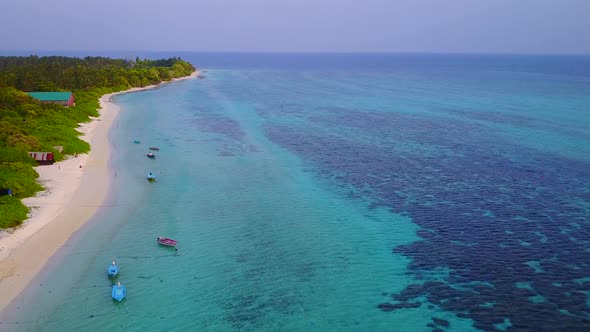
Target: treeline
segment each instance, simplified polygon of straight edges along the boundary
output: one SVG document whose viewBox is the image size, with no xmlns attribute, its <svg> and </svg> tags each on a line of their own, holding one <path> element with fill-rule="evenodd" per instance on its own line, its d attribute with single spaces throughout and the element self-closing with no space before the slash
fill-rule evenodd
<svg viewBox="0 0 590 332">
<path fill-rule="evenodd" d="M 65 155 L 88 152 L 90 148 L 89 144 L 79 138 L 80 134 L 76 129 L 81 122 L 87 122 L 91 116 L 98 116 L 98 100 L 101 95 L 134 87 L 140 87 L 189 75 L 196 69 L 191 64 L 178 58 L 158 60 L 128 60 L 97 57 L 73 58 L 52 56 L 48 57 L 28 56 L 30 57 L 0 57 L 0 188 L 10 188 L 14 196 L 0 196 L 0 228 L 15 227 L 27 218 L 28 210 L 19 200 L 33 195 L 38 191 L 43 189 L 36 181 L 38 175 L 32 167 L 37 163 L 28 156 L 29 151 L 53 152 L 57 161 L 62 160 Z M 44 104 L 30 97 L 25 91 L 73 91 L 77 105 L 68 108 L 55 104 Z M 63 146 L 63 152 L 56 151 L 53 146 Z"/>
<path fill-rule="evenodd" d="M 178 58 L 174 58 L 158 60 L 142 60 L 138 58 L 134 61 L 121 59 L 113 59 L 101 57 L 71 58 L 58 56 L 44 57 L 30 56 L 28 57 L 0 57 L 0 85 L 11 86 L 23 91 L 41 91 L 72 90 L 86 89 L 98 87 L 137 86 L 145 86 L 174 78 L 188 75 L 196 69 L 191 64 Z"/>
</svg>

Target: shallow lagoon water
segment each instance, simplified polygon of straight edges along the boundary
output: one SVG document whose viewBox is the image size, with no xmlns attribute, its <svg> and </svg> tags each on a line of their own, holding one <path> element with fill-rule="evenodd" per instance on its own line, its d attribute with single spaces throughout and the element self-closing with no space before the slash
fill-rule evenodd
<svg viewBox="0 0 590 332">
<path fill-rule="evenodd" d="M 150 91 L 120 96 L 115 100 L 124 108 L 110 137 L 115 149 L 111 169 L 116 182 L 106 207 L 57 256 L 11 309 L 10 321 L 2 321 L 11 330 L 137 329 L 258 330 L 528 330 L 583 329 L 589 327 L 588 284 L 590 254 L 588 248 L 590 141 L 590 77 L 564 70 L 566 61 L 588 66 L 587 59 L 562 59 L 538 70 L 527 58 L 499 59 L 476 66 L 442 57 L 437 61 L 400 68 L 395 66 L 369 67 L 331 65 L 324 68 L 280 65 L 206 70 L 206 79 L 179 82 Z M 121 305 L 112 303 L 105 269 L 114 258 L 122 268 L 119 279 L 127 285 L 128 299 Z M 178 252 L 157 246 L 155 238 L 161 235 L 179 240 Z M 147 146 L 161 147 L 155 160 L 146 159 Z M 144 175 L 153 170 L 158 176 L 157 183 L 148 184 Z"/>
</svg>

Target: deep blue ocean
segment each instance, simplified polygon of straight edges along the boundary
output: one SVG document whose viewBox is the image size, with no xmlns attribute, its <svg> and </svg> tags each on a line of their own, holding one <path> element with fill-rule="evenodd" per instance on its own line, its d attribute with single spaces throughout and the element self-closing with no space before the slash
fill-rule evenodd
<svg viewBox="0 0 590 332">
<path fill-rule="evenodd" d="M 64 247 L 9 310 L 0 330 L 60 331 L 65 330 L 238 331 L 577 331 L 590 330 L 590 56 L 363 54 L 150 54 L 142 56 L 160 57 L 178 55 L 198 66 L 205 78 L 178 82 L 154 90 L 115 97 L 123 110 L 111 132 L 113 191 L 103 209 Z M 122 269 L 119 280 L 127 286 L 128 296 L 123 304 L 112 303 L 106 268 L 114 258 Z M 157 246 L 154 239 L 160 235 L 179 240 L 178 252 Z M 155 161 L 145 158 L 148 146 L 159 146 Z M 157 183 L 147 183 L 145 173 L 152 171 L 158 175 Z"/>
</svg>

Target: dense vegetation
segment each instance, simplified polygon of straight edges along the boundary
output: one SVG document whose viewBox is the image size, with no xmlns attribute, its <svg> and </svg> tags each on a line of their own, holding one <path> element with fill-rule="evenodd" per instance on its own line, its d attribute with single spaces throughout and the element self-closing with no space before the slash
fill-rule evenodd
<svg viewBox="0 0 590 332">
<path fill-rule="evenodd" d="M 38 175 L 32 167 L 37 163 L 28 156 L 27 151 L 42 151 L 53 152 L 56 160 L 62 160 L 65 155 L 89 152 L 89 144 L 79 138 L 80 133 L 76 129 L 79 123 L 89 121 L 90 117 L 97 116 L 98 100 L 101 95 L 134 87 L 140 87 L 191 74 L 195 69 L 191 64 L 178 58 L 158 60 L 129 60 L 94 57 L 79 58 L 30 56 L 28 57 L 0 57 L 0 188 L 11 188 L 14 196 L 0 196 L 0 228 L 14 227 L 27 218 L 28 208 L 21 203 L 20 199 L 34 195 L 38 191 L 43 189 L 36 181 Z M 44 104 L 32 98 L 25 91 L 73 91 L 77 105 L 68 108 L 55 104 Z M 56 151 L 53 146 L 63 146 L 63 152 Z"/>
</svg>

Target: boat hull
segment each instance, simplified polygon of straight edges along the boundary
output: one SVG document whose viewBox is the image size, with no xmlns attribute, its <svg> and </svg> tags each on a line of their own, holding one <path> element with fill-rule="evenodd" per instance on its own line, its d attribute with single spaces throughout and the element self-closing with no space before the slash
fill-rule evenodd
<svg viewBox="0 0 590 332">
<path fill-rule="evenodd" d="M 158 238 L 157 240 L 158 244 L 163 245 L 161 246 L 174 247 L 177 245 L 177 241 L 171 239 L 165 238 Z"/>
<path fill-rule="evenodd" d="M 118 269 L 117 271 L 108 271 L 108 277 L 113 278 L 117 277 L 119 273 Z"/>
<path fill-rule="evenodd" d="M 120 302 L 125 298 L 126 294 L 126 290 L 125 286 L 121 285 L 123 286 L 113 286 L 112 291 L 112 296 L 113 300 Z"/>
</svg>

